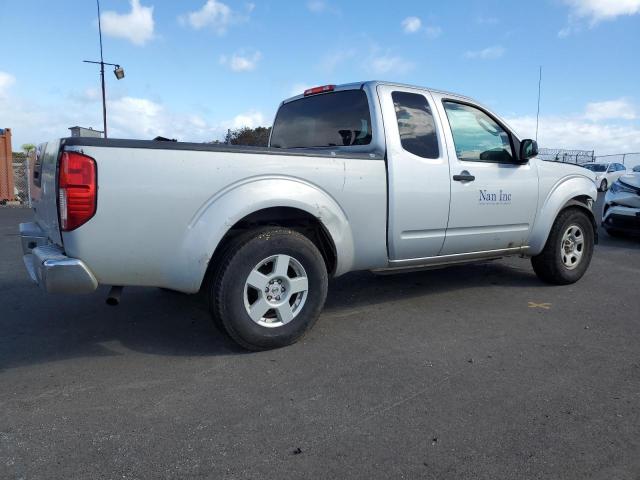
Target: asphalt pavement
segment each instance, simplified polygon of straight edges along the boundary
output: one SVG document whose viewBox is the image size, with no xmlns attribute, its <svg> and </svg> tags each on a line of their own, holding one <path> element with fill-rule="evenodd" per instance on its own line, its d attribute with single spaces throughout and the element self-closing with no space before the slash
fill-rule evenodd
<svg viewBox="0 0 640 480">
<path fill-rule="evenodd" d="M 88 296 L 47 296 L 29 282 L 22 263 L 17 224 L 30 218 L 29 210 L 4 208 L 0 210 L 0 478 L 65 478 L 361 479 L 420 478 L 447 479 L 639 479 L 640 467 L 640 239 L 614 239 L 601 232 L 590 269 L 578 284 L 551 287 L 538 281 L 527 259 L 514 258 L 467 266 L 381 277 L 365 272 L 348 274 L 331 282 L 326 309 L 312 331 L 300 343 L 284 349 L 258 353 L 243 352 L 214 329 L 207 313 L 193 297 L 151 288 L 126 288 L 119 307 L 105 305 L 106 287 Z"/>
</svg>

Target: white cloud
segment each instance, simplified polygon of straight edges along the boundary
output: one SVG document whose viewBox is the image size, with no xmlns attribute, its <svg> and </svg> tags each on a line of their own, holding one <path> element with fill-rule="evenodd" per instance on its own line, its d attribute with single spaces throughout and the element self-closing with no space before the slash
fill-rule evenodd
<svg viewBox="0 0 640 480">
<path fill-rule="evenodd" d="M 367 64 L 369 70 L 375 74 L 385 74 L 389 73 L 400 74 L 406 73 L 415 67 L 413 63 L 399 56 L 395 56 L 387 54 L 377 56 L 373 56 Z"/>
<path fill-rule="evenodd" d="M 101 16 L 102 31 L 107 35 L 128 40 L 136 45 L 143 45 L 152 39 L 154 34 L 153 6 L 147 7 L 141 5 L 139 0 L 131 0 L 131 11 L 125 14 L 121 14 L 114 11 L 105 11 Z"/>
<path fill-rule="evenodd" d="M 219 35 L 223 35 L 232 25 L 248 21 L 249 16 L 256 6 L 252 3 L 246 4 L 246 13 L 242 14 L 233 10 L 226 4 L 220 1 L 214 0 L 207 0 L 201 9 L 189 12 L 178 17 L 181 24 L 188 25 L 197 30 L 207 27 L 209 27 Z"/>
<path fill-rule="evenodd" d="M 6 95 L 9 89 L 15 82 L 15 77 L 7 72 L 0 71 L 0 97 Z"/>
<path fill-rule="evenodd" d="M 409 16 L 403 20 L 401 24 L 404 32 L 407 33 L 416 33 L 421 29 L 422 25 L 421 19 L 415 16 Z"/>
<path fill-rule="evenodd" d="M 250 112 L 243 113 L 236 116 L 234 118 L 231 122 L 224 122 L 230 126 L 228 127 L 234 129 L 246 127 L 253 128 L 260 126 L 267 126 L 264 115 L 258 111 L 248 111 Z"/>
<path fill-rule="evenodd" d="M 432 39 L 439 37 L 442 33 L 442 28 L 438 26 L 428 26 L 424 29 L 427 36 L 428 37 Z"/>
<path fill-rule="evenodd" d="M 640 151 L 640 126 L 635 125 L 619 125 L 614 123 L 592 122 L 583 120 L 578 116 L 544 116 L 540 118 L 538 140 L 541 147 L 556 148 L 594 150 L 599 155 Z M 507 119 L 508 123 L 524 138 L 534 138 L 536 120 L 534 115 Z"/>
<path fill-rule="evenodd" d="M 312 0 L 307 2 L 307 8 L 312 12 L 317 13 L 321 13 L 326 10 L 327 6 L 326 2 L 325 2 L 321 0 Z"/>
<path fill-rule="evenodd" d="M 623 99 L 588 103 L 583 112 L 567 115 L 554 115 L 540 117 L 538 138 L 540 147 L 574 149 L 595 150 L 597 155 L 640 151 L 640 125 L 628 122 L 637 118 L 634 108 L 629 102 Z M 512 117 L 507 120 L 523 138 L 534 138 L 536 121 L 534 116 Z"/>
<path fill-rule="evenodd" d="M 568 5 L 571 9 L 571 15 L 576 17 L 587 18 L 593 25 L 601 21 L 614 19 L 619 16 L 628 15 L 632 15 L 640 13 L 640 0 L 564 0 L 564 3 Z"/>
<path fill-rule="evenodd" d="M 506 51 L 504 47 L 500 46 L 491 46 L 481 50 L 469 51 L 465 52 L 465 57 L 472 59 L 480 59 L 491 60 L 499 58 L 503 56 Z"/>
<path fill-rule="evenodd" d="M 209 119 L 194 112 L 175 111 L 160 102 L 145 98 L 112 94 L 107 100 L 107 116 L 110 138 L 128 138 L 151 139 L 159 135 L 184 141 L 204 142 L 223 138 L 228 128 L 253 127 L 270 125 L 271 119 L 258 110 L 250 110 L 227 119 Z M 14 146 L 25 143 L 37 143 L 69 135 L 68 126 L 81 125 L 102 131 L 101 96 L 95 95 L 93 89 L 88 89 L 79 94 L 70 93 L 61 97 L 61 103 L 51 104 L 37 102 L 16 96 L 0 97 L 0 118 L 5 122 L 4 126 L 12 128 Z"/>
<path fill-rule="evenodd" d="M 563 0 L 570 8 L 567 25 L 558 32 L 558 37 L 563 38 L 582 30 L 584 21 L 588 22 L 590 28 L 603 21 L 613 20 L 620 16 L 640 14 L 640 0 Z"/>
<path fill-rule="evenodd" d="M 340 9 L 339 9 L 328 2 L 323 0 L 309 0 L 306 5 L 308 10 L 313 13 L 318 14 L 328 13 L 336 15 L 340 15 L 341 13 Z"/>
<path fill-rule="evenodd" d="M 251 54 L 245 54 L 241 52 L 232 54 L 231 57 L 225 55 L 221 56 L 219 61 L 221 65 L 225 65 L 233 71 L 236 72 L 245 72 L 254 70 L 262 56 L 260 51 L 256 51 Z"/>
<path fill-rule="evenodd" d="M 631 103 L 624 99 L 618 99 L 609 101 L 595 102 L 587 104 L 585 111 L 584 117 L 589 120 L 595 121 L 613 119 L 632 120 L 636 118 L 635 108 Z"/>
</svg>

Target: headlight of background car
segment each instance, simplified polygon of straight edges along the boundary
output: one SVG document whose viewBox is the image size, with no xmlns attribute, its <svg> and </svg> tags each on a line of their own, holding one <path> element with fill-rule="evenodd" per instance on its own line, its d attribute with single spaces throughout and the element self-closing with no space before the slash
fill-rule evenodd
<svg viewBox="0 0 640 480">
<path fill-rule="evenodd" d="M 634 189 L 623 184 L 618 180 L 619 181 L 616 181 L 611 185 L 610 190 L 613 193 L 625 193 L 638 194 L 638 191 Z"/>
</svg>

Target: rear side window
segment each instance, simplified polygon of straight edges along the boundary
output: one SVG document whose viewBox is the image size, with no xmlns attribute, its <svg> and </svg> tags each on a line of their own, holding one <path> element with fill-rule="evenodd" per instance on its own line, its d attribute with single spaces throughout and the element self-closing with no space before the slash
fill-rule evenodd
<svg viewBox="0 0 640 480">
<path fill-rule="evenodd" d="M 394 105 L 402 147 L 407 151 L 421 157 L 434 159 L 439 157 L 439 150 L 438 143 L 433 115 L 429 105 L 426 99 L 423 95 L 406 92 L 392 92 L 392 98 Z"/>
<path fill-rule="evenodd" d="M 471 161 L 496 162 L 513 162 L 513 156 L 509 134 L 495 121 L 480 109 L 464 104 L 448 101 L 443 102 L 451 129 L 457 156 L 460 160 Z"/>
<path fill-rule="evenodd" d="M 372 141 L 371 118 L 366 93 L 361 90 L 348 90 L 306 97 L 283 105 L 279 110 L 274 123 L 270 146 L 277 148 L 300 148 L 368 145 Z"/>
</svg>

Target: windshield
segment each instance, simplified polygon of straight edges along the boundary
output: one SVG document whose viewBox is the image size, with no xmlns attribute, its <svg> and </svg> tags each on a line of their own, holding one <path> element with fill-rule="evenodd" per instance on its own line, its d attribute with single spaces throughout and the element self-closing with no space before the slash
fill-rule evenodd
<svg viewBox="0 0 640 480">
<path fill-rule="evenodd" d="M 584 164 L 583 167 L 594 172 L 605 172 L 607 168 L 607 164 Z"/>
<path fill-rule="evenodd" d="M 271 140 L 271 147 L 278 148 L 303 148 L 365 145 L 371 144 L 372 136 L 370 112 L 366 93 L 361 90 L 347 90 L 307 97 L 284 104 L 280 109 L 275 120 Z"/>
</svg>

